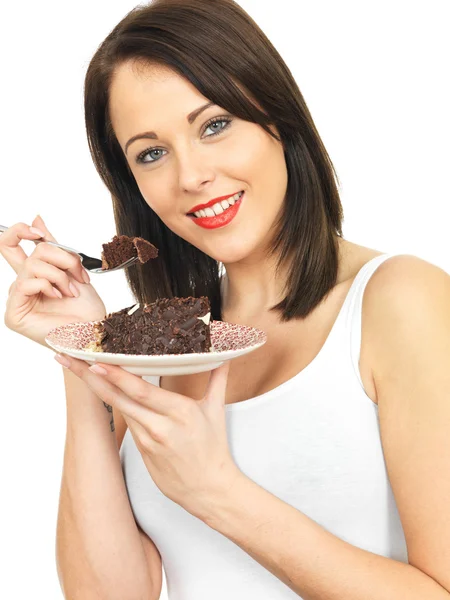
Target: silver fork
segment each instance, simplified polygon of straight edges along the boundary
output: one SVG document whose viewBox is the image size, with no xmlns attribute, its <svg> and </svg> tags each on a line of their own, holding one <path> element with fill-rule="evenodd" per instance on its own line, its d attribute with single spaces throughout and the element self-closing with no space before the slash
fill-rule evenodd
<svg viewBox="0 0 450 600">
<path fill-rule="evenodd" d="M 75 255 L 79 256 L 83 265 L 89 272 L 101 274 L 112 272 L 132 265 L 138 260 L 138 257 L 134 257 L 115 267 L 110 269 L 102 269 L 102 261 L 99 259 L 91 257 L 74 249 L 55 242 L 45 240 L 41 238 L 42 239 L 32 240 L 36 244 L 44 242 L 48 244 L 62 249 Z M 0 232 L 7 231 L 8 227 L 0 225 Z"/>
</svg>

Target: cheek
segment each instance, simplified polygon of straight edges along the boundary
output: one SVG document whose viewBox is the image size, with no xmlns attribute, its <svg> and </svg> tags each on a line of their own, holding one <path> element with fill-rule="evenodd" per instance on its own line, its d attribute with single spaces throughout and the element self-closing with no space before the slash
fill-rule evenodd
<svg viewBox="0 0 450 600">
<path fill-rule="evenodd" d="M 280 144 L 265 137 L 259 139 L 259 143 L 252 144 L 246 153 L 241 153 L 241 168 L 245 178 L 259 195 L 272 199 L 271 204 L 275 207 L 279 201 L 284 197 L 287 186 L 287 168 L 283 150 Z"/>
<path fill-rule="evenodd" d="M 233 147 L 227 149 L 226 159 L 226 163 L 234 173 L 239 174 L 241 179 L 257 186 L 262 185 L 266 186 L 269 181 L 272 188 L 273 177 L 275 176 L 279 186 L 284 177 L 283 172 L 286 172 L 286 165 L 283 150 L 281 144 L 272 138 L 264 130 L 251 125 L 246 135 L 241 135 L 239 141 L 233 141 Z M 251 178 L 255 178 L 253 182 Z"/>
<path fill-rule="evenodd" d="M 168 208 L 170 204 L 168 201 L 168 182 L 164 181 L 164 178 L 160 176 L 154 176 L 157 174 L 152 174 L 151 181 L 143 173 L 143 175 L 135 177 L 140 193 L 150 208 L 161 217 Z"/>
<path fill-rule="evenodd" d="M 262 156 L 264 153 L 264 144 L 259 136 L 252 135 L 250 136 L 242 136 L 234 138 L 232 144 L 227 144 L 221 160 L 221 166 L 232 174 L 236 174 L 237 177 L 245 181 L 249 181 L 253 173 L 259 171 L 263 163 Z"/>
</svg>

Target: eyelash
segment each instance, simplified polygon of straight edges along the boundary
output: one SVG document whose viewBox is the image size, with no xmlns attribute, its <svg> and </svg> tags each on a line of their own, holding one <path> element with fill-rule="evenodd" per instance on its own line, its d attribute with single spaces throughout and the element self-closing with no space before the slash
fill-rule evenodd
<svg viewBox="0 0 450 600">
<path fill-rule="evenodd" d="M 216 132 L 209 135 L 206 137 L 211 137 L 219 135 L 229 127 L 231 123 L 232 119 L 228 117 L 215 117 L 206 123 L 204 127 L 204 132 L 213 124 L 220 122 L 224 122 L 227 124 Z M 144 165 L 149 164 L 156 162 L 160 157 L 155 160 L 147 161 L 149 160 L 143 160 L 146 155 L 150 152 L 154 150 L 162 150 L 156 147 L 151 147 L 146 149 L 140 153 L 136 157 L 136 162 Z"/>
</svg>

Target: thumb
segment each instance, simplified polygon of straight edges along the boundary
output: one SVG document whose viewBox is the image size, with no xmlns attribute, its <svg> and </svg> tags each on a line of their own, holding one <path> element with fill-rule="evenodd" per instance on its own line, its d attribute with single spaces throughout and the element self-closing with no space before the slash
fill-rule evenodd
<svg viewBox="0 0 450 600">
<path fill-rule="evenodd" d="M 33 221 L 32 224 L 33 227 L 36 227 L 45 233 L 45 240 L 47 241 L 51 241 L 56 242 L 56 240 L 48 230 L 41 216 L 37 215 Z"/>
<path fill-rule="evenodd" d="M 213 404 L 224 405 L 225 399 L 226 388 L 230 365 L 230 361 L 228 360 L 222 365 L 211 372 L 204 398 L 205 402 L 209 404 Z"/>
</svg>

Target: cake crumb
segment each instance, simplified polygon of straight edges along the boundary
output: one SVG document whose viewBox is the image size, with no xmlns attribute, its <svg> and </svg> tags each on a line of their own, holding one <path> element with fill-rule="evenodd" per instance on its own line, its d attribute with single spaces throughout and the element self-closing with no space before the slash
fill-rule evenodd
<svg viewBox="0 0 450 600">
<path fill-rule="evenodd" d="M 103 352 L 103 351 L 100 344 L 97 341 L 93 340 L 83 349 L 86 351 L 99 352 Z"/>
</svg>

